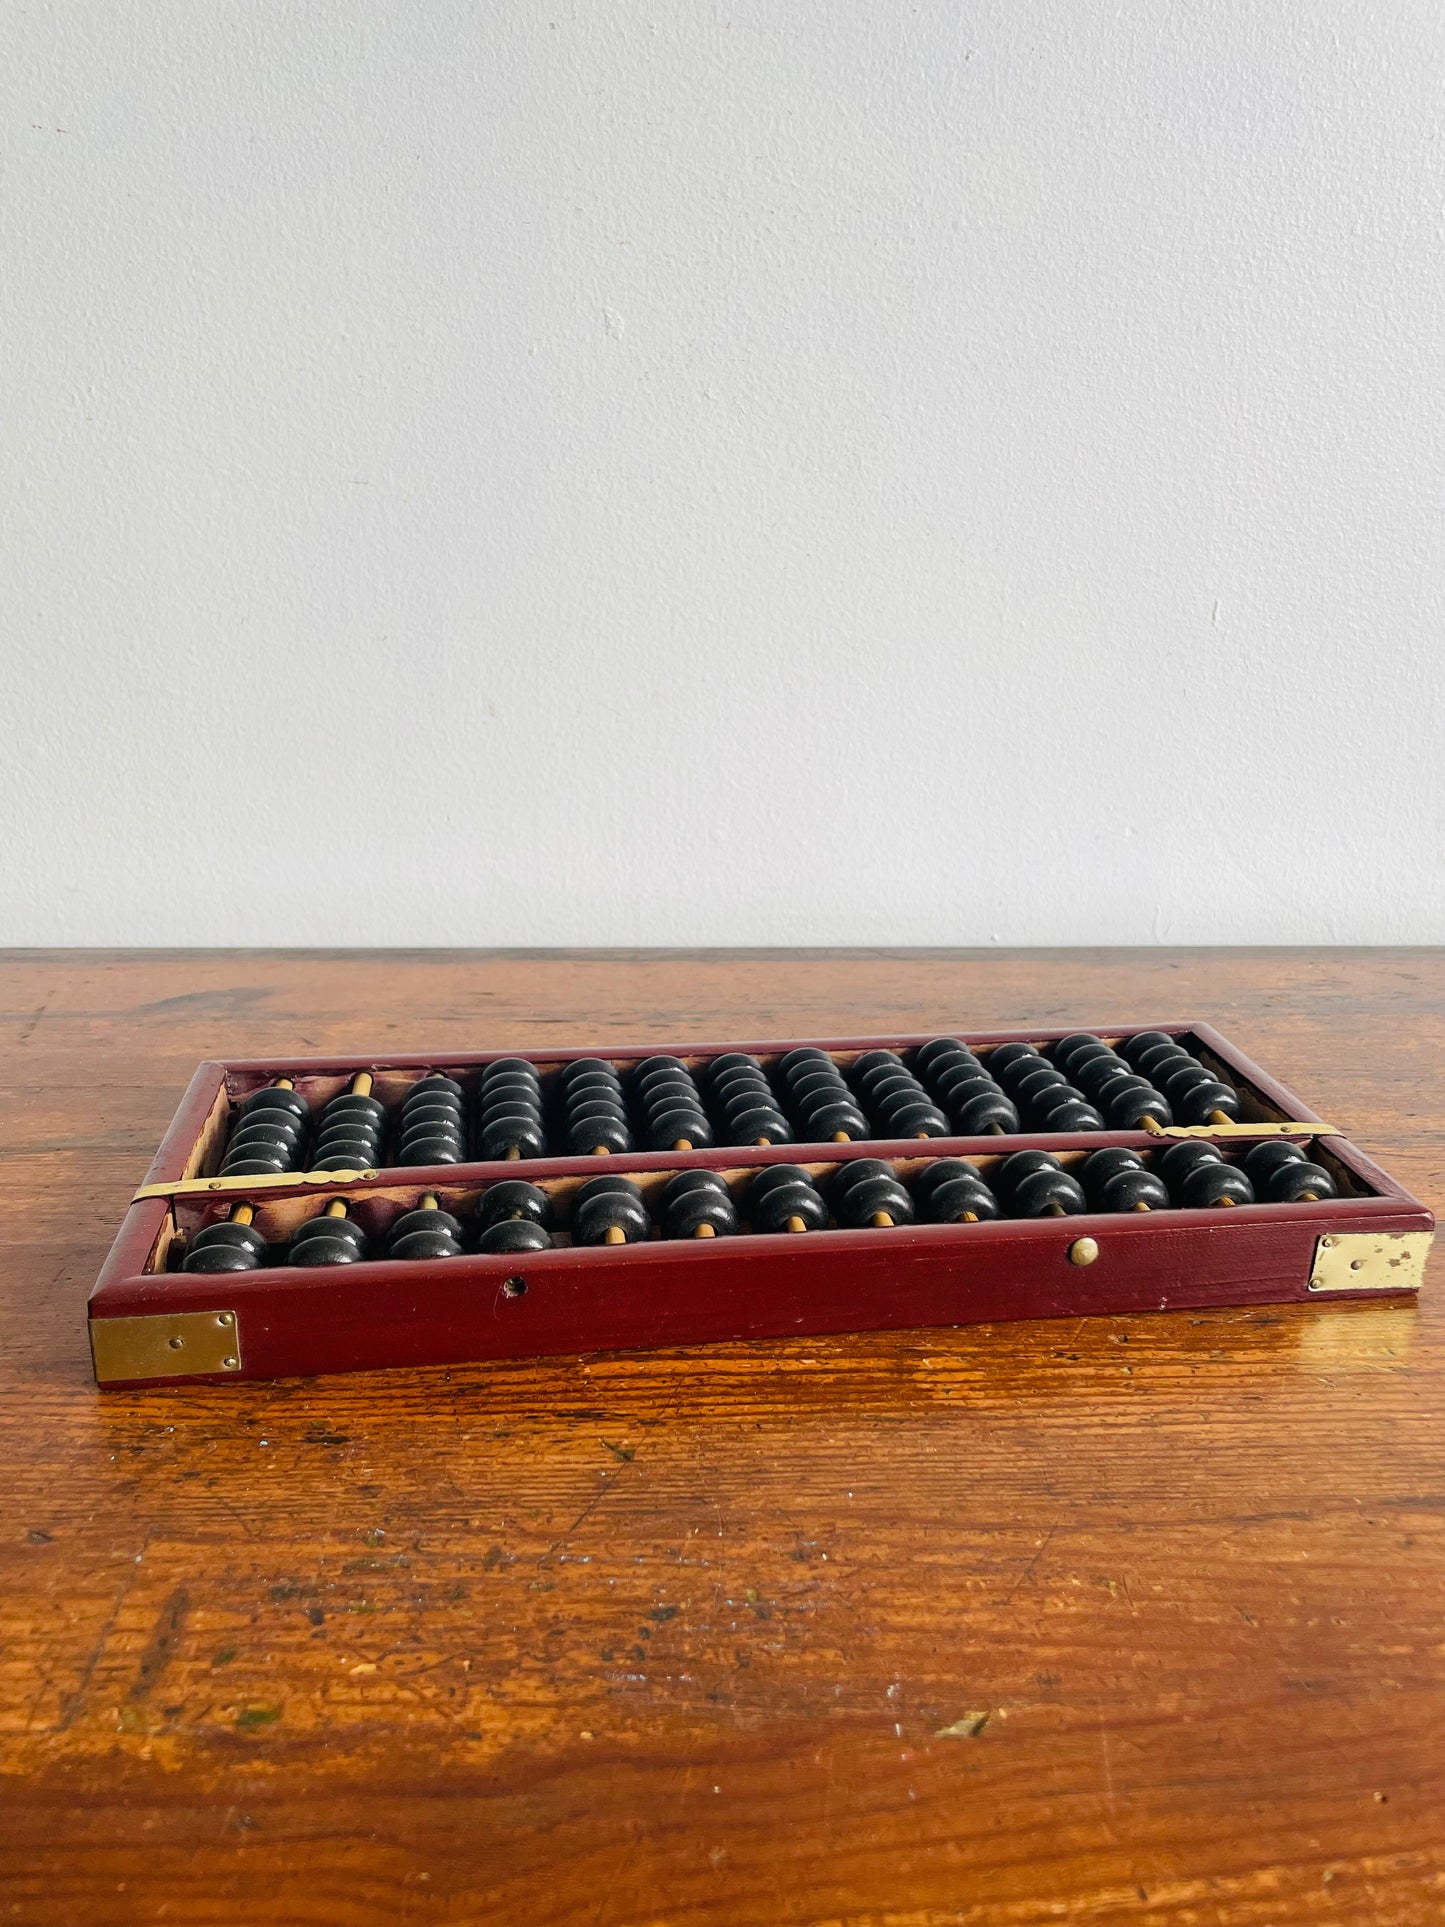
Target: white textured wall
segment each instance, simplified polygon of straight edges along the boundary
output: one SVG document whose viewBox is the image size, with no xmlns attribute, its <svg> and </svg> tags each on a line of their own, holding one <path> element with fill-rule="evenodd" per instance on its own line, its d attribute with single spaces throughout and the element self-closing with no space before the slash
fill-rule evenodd
<svg viewBox="0 0 1445 1927">
<path fill-rule="evenodd" d="M 1445 23 L 1436 0 L 1298 6 L 1295 0 L 1018 0 L 893 8 L 849 0 L 426 2 L 31 3 L 0 28 L 3 722 L 0 939 L 25 942 L 1002 942 L 1445 940 L 1445 783 Z"/>
</svg>

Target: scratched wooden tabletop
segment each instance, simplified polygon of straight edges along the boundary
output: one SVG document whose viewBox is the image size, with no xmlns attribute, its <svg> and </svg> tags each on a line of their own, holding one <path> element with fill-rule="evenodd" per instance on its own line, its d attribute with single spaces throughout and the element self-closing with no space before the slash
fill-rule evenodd
<svg viewBox="0 0 1445 1927">
<path fill-rule="evenodd" d="M 1439 1927 L 1445 1913 L 1445 1320 L 1438 1266 L 1421 1300 L 1019 1324 L 104 1396 L 92 1386 L 83 1321 L 86 1293 L 195 1061 L 207 1055 L 464 1048 L 1208 1017 L 1439 1211 L 1445 1197 L 1440 1111 L 1445 955 L 1428 952 L 1155 952 L 658 954 L 12 954 L 0 960 L 0 1375 L 0 1919 L 67 1927 L 144 1922 L 689 1927 L 1024 1927 L 1059 1920 L 1138 1927 Z"/>
</svg>

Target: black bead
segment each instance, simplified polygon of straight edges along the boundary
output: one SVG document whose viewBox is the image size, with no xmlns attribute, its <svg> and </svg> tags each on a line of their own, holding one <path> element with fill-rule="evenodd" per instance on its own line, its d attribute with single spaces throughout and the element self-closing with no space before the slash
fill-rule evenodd
<svg viewBox="0 0 1445 1927">
<path fill-rule="evenodd" d="M 1201 1125 L 1217 1121 L 1212 1114 L 1220 1111 L 1229 1121 L 1238 1121 L 1240 1110 L 1238 1094 L 1230 1087 L 1220 1082 L 1212 1080 L 1191 1087 L 1175 1105 L 1176 1115 L 1189 1125 Z"/>
<path fill-rule="evenodd" d="M 495 1119 L 483 1127 L 480 1133 L 480 1148 L 483 1159 L 487 1161 L 504 1160 L 509 1152 L 515 1150 L 523 1157 L 532 1158 L 543 1156 L 546 1141 L 540 1125 L 533 1117 L 520 1114 Z"/>
<path fill-rule="evenodd" d="M 695 1237 L 700 1226 L 710 1226 L 717 1236 L 733 1234 L 738 1228 L 737 1212 L 727 1185 L 712 1172 L 698 1170 L 680 1173 L 665 1186 L 662 1193 L 662 1223 L 665 1234 L 673 1238 Z"/>
<path fill-rule="evenodd" d="M 806 1135 L 815 1141 L 833 1141 L 842 1133 L 850 1140 L 861 1140 L 867 1138 L 868 1130 L 866 1119 L 849 1097 L 845 1094 L 832 1101 L 825 1101 L 808 1110 L 800 1119 Z"/>
<path fill-rule="evenodd" d="M 1150 1210 L 1166 1209 L 1170 1202 L 1169 1190 L 1157 1175 L 1141 1167 L 1134 1170 L 1120 1170 L 1099 1187 L 1095 1200 L 1097 1208 L 1110 1212 L 1135 1212 L 1142 1206 Z"/>
<path fill-rule="evenodd" d="M 590 1155 L 600 1151 L 620 1153 L 631 1149 L 631 1134 L 623 1118 L 595 1114 L 580 1118 L 572 1123 L 570 1133 L 573 1152 L 579 1155 Z"/>
<path fill-rule="evenodd" d="M 413 1085 L 403 1103 L 418 1101 L 423 1097 L 446 1097 L 461 1106 L 465 1095 L 462 1084 L 442 1073 L 430 1073 Z"/>
<path fill-rule="evenodd" d="M 1272 1202 L 1296 1202 L 1307 1198 L 1313 1202 L 1337 1196 L 1337 1187 L 1325 1168 L 1306 1159 L 1297 1162 L 1276 1167 L 1263 1186 Z"/>
<path fill-rule="evenodd" d="M 281 1110 L 289 1113 L 303 1126 L 310 1120 L 311 1108 L 306 1099 L 295 1089 L 274 1086 L 261 1087 L 248 1095 L 239 1106 L 243 1116 L 259 1110 Z"/>
<path fill-rule="evenodd" d="M 875 1215 L 885 1214 L 896 1224 L 910 1224 L 914 1217 L 912 1200 L 891 1166 L 882 1160 L 862 1159 L 841 1165 L 832 1186 L 834 1213 L 841 1225 L 858 1228 L 870 1226 Z"/>
<path fill-rule="evenodd" d="M 1305 1151 L 1296 1143 L 1282 1139 L 1271 1139 L 1254 1144 L 1241 1157 L 1242 1166 L 1256 1183 L 1265 1184 L 1277 1168 L 1305 1161 Z"/>
<path fill-rule="evenodd" d="M 267 1249 L 266 1241 L 254 1226 L 233 1220 L 224 1220 L 203 1226 L 190 1241 L 180 1269 L 189 1273 L 235 1272 L 256 1269 L 264 1263 Z"/>
<path fill-rule="evenodd" d="M 228 1158 L 222 1168 L 222 1176 L 251 1176 L 276 1175 L 292 1169 L 290 1156 L 277 1151 L 252 1150 L 248 1148 L 245 1154 L 234 1159 Z"/>
<path fill-rule="evenodd" d="M 1095 1109 L 1066 1087 L 1062 1087 L 1056 1100 L 1047 1093 L 1035 1111 L 1045 1130 L 1051 1133 L 1078 1133 L 1102 1130 L 1105 1121 Z"/>
<path fill-rule="evenodd" d="M 1202 1163 L 1189 1170 L 1172 1190 L 1180 1208 L 1200 1208 L 1254 1203 L 1254 1193 L 1248 1178 L 1241 1168 L 1221 1162 Z"/>
<path fill-rule="evenodd" d="M 1097 1035 L 1090 1033 L 1074 1033 L 1052 1045 L 1051 1053 L 1054 1060 L 1065 1068 L 1070 1081 L 1074 1081 L 1077 1062 L 1083 1061 L 1086 1055 L 1095 1055 L 1101 1052 L 1113 1054 Z"/>
<path fill-rule="evenodd" d="M 779 1061 L 778 1069 L 791 1081 L 803 1068 L 810 1066 L 827 1066 L 836 1072 L 837 1066 L 829 1054 L 818 1047 L 800 1046 L 785 1054 Z"/>
<path fill-rule="evenodd" d="M 1047 1215 L 1073 1215 L 1083 1213 L 1086 1207 L 1084 1195 L 1076 1180 L 1065 1170 L 1059 1168 L 1054 1170 L 1038 1169 L 1013 1186 L 1011 1200 L 1015 1215 L 1031 1218 Z"/>
<path fill-rule="evenodd" d="M 487 1254 L 533 1252 L 551 1248 L 553 1241 L 548 1231 L 539 1224 L 529 1220 L 507 1218 L 487 1226 L 478 1240 L 478 1250 Z"/>
<path fill-rule="evenodd" d="M 365 1255 L 366 1239 L 361 1227 L 351 1219 L 323 1215 L 303 1222 L 292 1236 L 287 1253 L 289 1264 L 299 1266 L 349 1264 L 360 1261 Z"/>
<path fill-rule="evenodd" d="M 1112 1093 L 1101 1097 L 1100 1102 L 1105 1106 L 1110 1124 L 1117 1130 L 1138 1130 L 1149 1120 L 1161 1126 L 1169 1126 L 1173 1120 L 1173 1111 L 1164 1098 L 1145 1083 L 1143 1088 L 1113 1088 Z"/>
<path fill-rule="evenodd" d="M 572 1199 L 570 1222 L 573 1241 L 584 1246 L 607 1243 L 606 1233 L 611 1229 L 620 1230 L 628 1243 L 648 1238 L 651 1221 L 640 1191 L 636 1185 L 622 1177 L 603 1176 L 583 1184 Z"/>
<path fill-rule="evenodd" d="M 999 1203 L 975 1166 L 962 1159 L 941 1159 L 927 1167 L 914 1179 L 912 1189 L 920 1214 L 925 1221 L 935 1223 L 959 1222 L 969 1215 L 980 1222 L 998 1217 Z"/>
<path fill-rule="evenodd" d="M 1031 1062 L 1039 1058 L 1039 1054 L 1033 1046 L 1021 1041 L 1016 1041 L 997 1045 L 987 1054 L 986 1067 L 991 1075 L 1000 1083 L 1004 1082 L 1005 1074 L 1015 1063 Z"/>
<path fill-rule="evenodd" d="M 1204 1140 L 1184 1140 L 1172 1144 L 1157 1157 L 1156 1166 L 1172 1190 L 1183 1181 L 1184 1176 L 1198 1165 L 1222 1163 L 1222 1155 L 1216 1146 Z"/>
<path fill-rule="evenodd" d="M 1134 1036 L 1122 1042 L 1120 1046 L 1120 1054 L 1137 1067 L 1140 1057 L 1152 1049 L 1161 1046 L 1176 1047 L 1176 1040 L 1168 1034 L 1160 1031 L 1148 1031 Z"/>
<path fill-rule="evenodd" d="M 482 1195 L 477 1204 L 477 1220 L 485 1227 L 498 1222 L 522 1219 L 547 1228 L 552 1223 L 553 1209 L 549 1194 L 539 1187 L 521 1180 L 503 1180 L 491 1185 Z"/>
<path fill-rule="evenodd" d="M 762 1170 L 750 1183 L 746 1196 L 746 1208 L 754 1230 L 761 1233 L 774 1234 L 789 1231 L 788 1219 L 798 1219 L 808 1231 L 820 1229 L 827 1223 L 828 1215 L 826 1204 L 807 1173 L 800 1166 L 776 1165 Z"/>
<path fill-rule="evenodd" d="M 1005 1133 L 1016 1133 L 1020 1128 L 1020 1120 L 1016 1109 L 1001 1091 L 970 1097 L 952 1110 L 952 1121 L 960 1136 L 992 1134 L 996 1125 Z"/>
<path fill-rule="evenodd" d="M 387 1254 L 389 1258 L 401 1260 L 428 1260 L 461 1255 L 463 1231 L 460 1222 L 449 1213 L 439 1208 L 418 1208 L 404 1214 L 393 1222 L 388 1233 Z"/>
</svg>

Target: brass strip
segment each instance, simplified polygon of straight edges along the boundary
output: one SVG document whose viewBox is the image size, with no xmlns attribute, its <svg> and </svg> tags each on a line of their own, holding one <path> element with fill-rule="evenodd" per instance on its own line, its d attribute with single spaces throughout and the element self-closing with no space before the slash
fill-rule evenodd
<svg viewBox="0 0 1445 1927">
<path fill-rule="evenodd" d="M 1309 1284 L 1311 1292 L 1412 1291 L 1420 1288 L 1433 1237 L 1430 1231 L 1396 1233 L 1358 1232 L 1325 1234 L 1318 1239 Z"/>
<path fill-rule="evenodd" d="M 1259 1138 L 1286 1136 L 1312 1137 L 1342 1134 L 1339 1128 L 1330 1124 L 1296 1121 L 1211 1124 L 1196 1126 L 1162 1126 L 1146 1117 L 1143 1128 L 1151 1135 L 1171 1139 L 1252 1137 Z"/>
<path fill-rule="evenodd" d="M 258 1176 L 240 1176 L 182 1179 L 145 1185 L 134 1192 L 132 1203 L 159 1197 L 165 1198 L 222 1193 L 241 1193 L 248 1197 L 264 1195 L 274 1190 L 292 1188 L 303 1185 L 322 1186 L 335 1185 L 349 1188 L 359 1183 L 374 1182 L 384 1177 L 397 1182 L 406 1182 L 399 1167 L 384 1174 L 377 1169 L 295 1172 Z"/>
<path fill-rule="evenodd" d="M 88 1321 L 95 1377 L 101 1385 L 127 1380 L 177 1378 L 201 1374 L 236 1373 L 241 1369 L 239 1320 L 234 1310 L 219 1309 L 210 1311 L 178 1312 L 109 1318 L 93 1317 Z"/>
</svg>

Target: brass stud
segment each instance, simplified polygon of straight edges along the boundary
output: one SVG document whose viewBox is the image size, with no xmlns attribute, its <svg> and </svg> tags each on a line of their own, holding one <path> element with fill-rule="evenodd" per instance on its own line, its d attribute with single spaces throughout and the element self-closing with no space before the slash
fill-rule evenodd
<svg viewBox="0 0 1445 1927">
<path fill-rule="evenodd" d="M 223 1369 L 230 1371 L 239 1370 L 239 1359 L 234 1356 L 228 1356 L 222 1360 Z"/>
<path fill-rule="evenodd" d="M 223 1327 L 229 1327 L 233 1322 L 232 1314 L 224 1312 L 217 1315 L 217 1325 Z"/>
<path fill-rule="evenodd" d="M 1070 1262 L 1077 1266 L 1088 1266 L 1095 1262 L 1100 1254 L 1098 1242 L 1093 1238 L 1085 1236 L 1075 1240 L 1068 1248 L 1068 1255 Z"/>
</svg>

